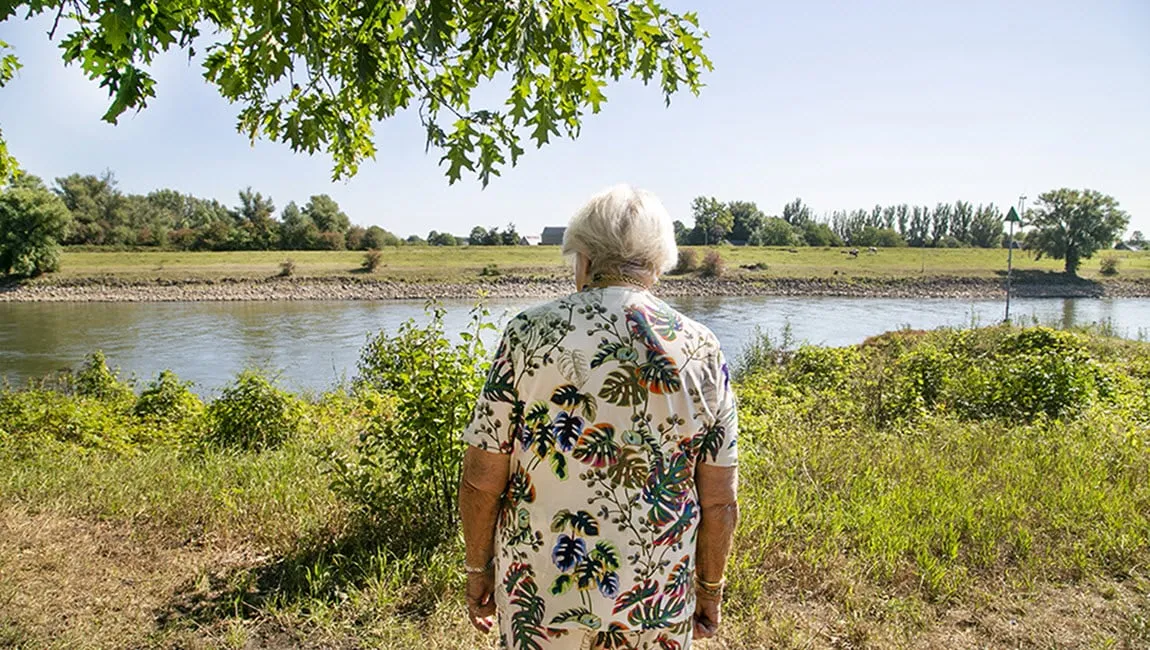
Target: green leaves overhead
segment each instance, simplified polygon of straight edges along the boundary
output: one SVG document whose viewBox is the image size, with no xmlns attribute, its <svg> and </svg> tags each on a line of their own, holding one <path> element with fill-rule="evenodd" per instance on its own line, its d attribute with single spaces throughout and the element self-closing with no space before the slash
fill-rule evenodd
<svg viewBox="0 0 1150 650">
<path fill-rule="evenodd" d="M 22 8 L 27 16 L 61 12 L 76 29 L 61 39 L 64 63 L 78 63 L 87 75 L 108 90 L 111 101 L 104 119 L 114 123 L 128 109 L 142 110 L 157 91 L 148 68 L 158 53 L 175 48 L 195 57 L 197 45 L 204 47 L 203 76 L 229 101 L 240 105 L 237 129 L 254 140 L 265 137 L 303 153 L 327 152 L 334 162 L 333 178 L 354 176 L 362 160 L 376 156 L 375 124 L 411 108 L 426 132 L 426 147 L 440 149 L 450 183 L 459 180 L 466 169 L 485 185 L 525 152 L 519 141 L 528 136 L 539 148 L 557 136 L 578 137 L 586 111 L 597 114 L 606 100 L 607 82 L 630 77 L 658 84 L 668 105 L 672 94 L 684 87 L 696 94 L 701 88 L 700 74 L 712 66 L 702 50 L 703 33 L 693 13 L 675 14 L 654 1 L 567 0 L 504 2 L 481 0 L 378 0 L 356 3 L 339 0 L 245 1 L 177 0 L 126 3 L 98 0 L 86 3 L 24 2 L 0 12 L 0 20 Z M 0 74 L 13 64 L 0 58 Z"/>
</svg>

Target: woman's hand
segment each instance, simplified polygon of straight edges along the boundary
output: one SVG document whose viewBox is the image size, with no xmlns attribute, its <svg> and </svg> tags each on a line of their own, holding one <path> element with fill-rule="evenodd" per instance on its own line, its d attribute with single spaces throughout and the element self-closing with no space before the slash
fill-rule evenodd
<svg viewBox="0 0 1150 650">
<path fill-rule="evenodd" d="M 494 627 L 496 608 L 494 595 L 495 579 L 493 569 L 479 574 L 469 573 L 467 577 L 466 597 L 469 620 L 474 627 L 481 632 L 487 633 Z"/>
<path fill-rule="evenodd" d="M 718 630 L 721 621 L 720 606 L 722 597 L 710 596 L 696 591 L 696 607 L 693 619 L 693 636 L 697 639 L 705 639 L 714 637 Z"/>
</svg>

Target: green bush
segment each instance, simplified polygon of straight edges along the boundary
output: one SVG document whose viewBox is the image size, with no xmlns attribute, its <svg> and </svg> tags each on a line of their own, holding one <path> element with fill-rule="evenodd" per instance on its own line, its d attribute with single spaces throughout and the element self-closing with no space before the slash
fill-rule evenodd
<svg viewBox="0 0 1150 650">
<path fill-rule="evenodd" d="M 165 370 L 160 373 L 159 377 L 148 385 L 140 395 L 135 405 L 134 412 L 136 416 L 168 424 L 190 423 L 202 415 L 204 408 L 202 401 L 190 390 L 191 382 L 181 382 L 175 374 L 169 370 Z"/>
<path fill-rule="evenodd" d="M 130 408 L 135 399 L 134 393 L 130 385 L 120 380 L 118 371 L 114 371 L 107 366 L 105 354 L 101 351 L 97 351 L 89 355 L 75 377 L 74 388 L 77 395 L 96 399 Z"/>
<path fill-rule="evenodd" d="M 431 320 L 425 327 L 408 320 L 393 337 L 382 333 L 370 340 L 362 353 L 354 389 L 364 408 L 364 425 L 355 455 L 331 457 L 334 490 L 402 535 L 428 547 L 456 534 L 456 497 L 464 447 L 458 436 L 468 423 L 489 363 L 479 334 L 494 328 L 485 309 L 475 308 L 470 330 L 461 334 L 461 341 L 454 343 L 444 330 L 444 309 L 437 307 L 431 309 Z"/>
<path fill-rule="evenodd" d="M 299 399 L 288 393 L 277 388 L 268 378 L 256 371 L 249 370 L 241 373 L 233 384 L 224 389 L 220 397 L 211 403 L 207 411 L 207 431 L 205 439 L 209 444 L 222 448 L 248 451 L 276 448 L 299 432 L 303 413 L 303 405 Z"/>
<path fill-rule="evenodd" d="M 165 431 L 136 420 L 118 404 L 90 397 L 73 396 L 47 390 L 0 392 L 0 446 L 26 451 L 55 443 L 75 445 L 80 447 L 128 452 L 138 445 L 153 442 L 164 437 Z"/>
</svg>

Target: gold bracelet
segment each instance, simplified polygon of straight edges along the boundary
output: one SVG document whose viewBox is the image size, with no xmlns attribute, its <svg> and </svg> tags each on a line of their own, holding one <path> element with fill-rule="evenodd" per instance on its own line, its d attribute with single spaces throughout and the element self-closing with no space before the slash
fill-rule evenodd
<svg viewBox="0 0 1150 650">
<path fill-rule="evenodd" d="M 711 582 L 705 580 L 699 576 L 696 576 L 696 583 L 706 590 L 715 591 L 721 591 L 725 585 L 725 579 L 721 578 L 719 581 Z"/>
<path fill-rule="evenodd" d="M 464 569 L 467 574 L 485 574 L 494 567 L 495 558 L 493 556 L 483 567 L 476 567 L 464 564 Z"/>
</svg>

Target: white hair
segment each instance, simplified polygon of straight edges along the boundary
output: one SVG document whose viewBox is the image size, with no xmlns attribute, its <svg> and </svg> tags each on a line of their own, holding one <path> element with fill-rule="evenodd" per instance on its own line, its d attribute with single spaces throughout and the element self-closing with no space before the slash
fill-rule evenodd
<svg viewBox="0 0 1150 650">
<path fill-rule="evenodd" d="M 673 268 L 677 261 L 677 251 L 672 220 L 664 206 L 654 194 L 622 183 L 593 196 L 571 219 L 564 235 L 562 251 L 565 256 L 571 257 L 580 252 L 590 261 L 592 275 L 605 273 L 635 276 L 647 276 L 652 280 Z"/>
</svg>

